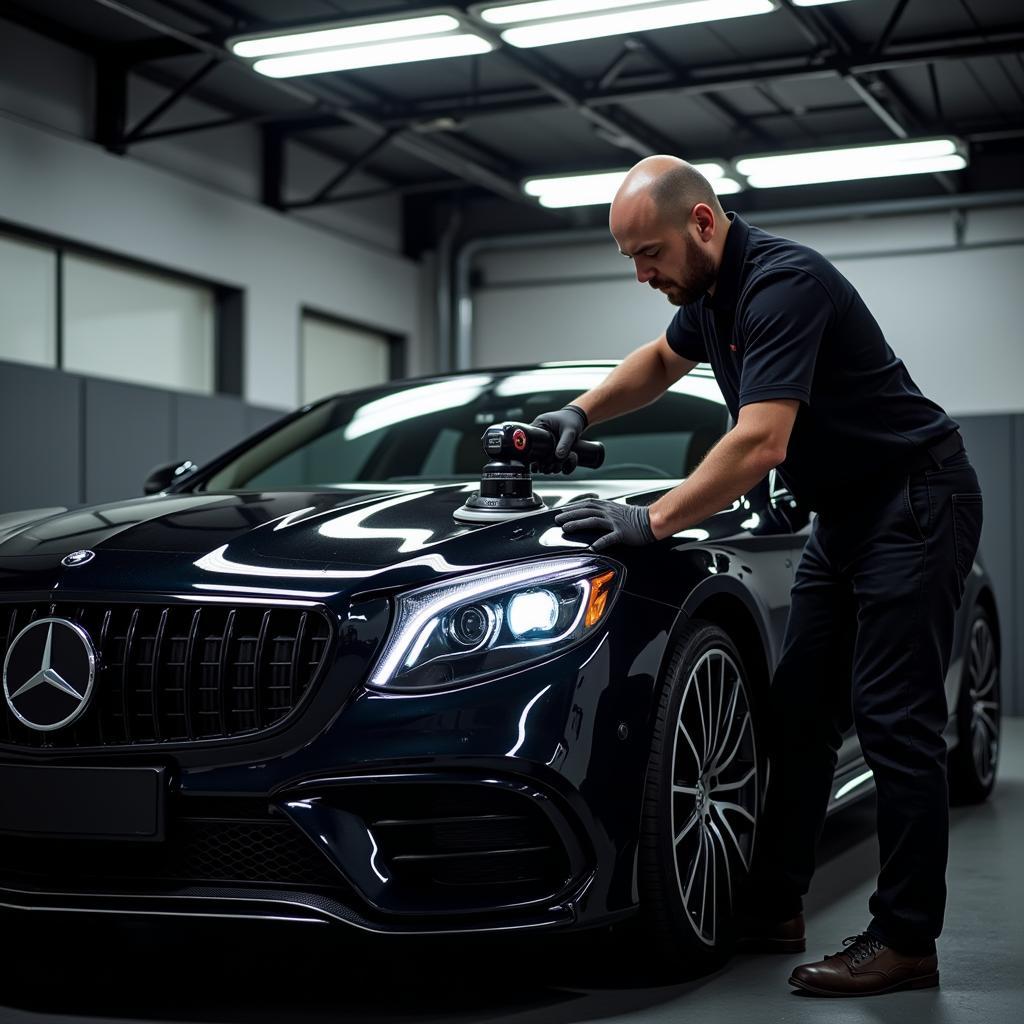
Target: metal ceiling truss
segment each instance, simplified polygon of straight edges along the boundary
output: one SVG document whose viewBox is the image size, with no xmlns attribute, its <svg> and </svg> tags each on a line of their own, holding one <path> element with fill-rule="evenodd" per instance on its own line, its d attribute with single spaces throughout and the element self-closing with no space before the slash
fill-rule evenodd
<svg viewBox="0 0 1024 1024">
<path fill-rule="evenodd" d="M 939 130 L 939 126 L 928 124 L 903 93 L 883 71 L 859 73 L 851 70 L 839 72 L 840 76 L 871 112 L 899 139 L 906 139 L 918 132 L 928 133 Z M 836 51 L 843 60 L 849 60 L 855 47 L 826 10 L 813 7 L 797 7 L 789 0 L 778 0 L 784 9 L 788 12 L 809 40 L 816 45 L 824 43 Z M 883 36 L 892 34 L 906 5 L 898 1 L 883 31 Z M 936 172 L 931 176 L 949 193 L 957 192 L 957 184 L 948 173 Z"/>
<path fill-rule="evenodd" d="M 291 205 L 284 198 L 284 169 L 283 148 L 292 127 L 297 123 L 303 131 L 311 128 L 309 112 L 328 119 L 329 126 L 351 125 L 371 132 L 378 140 L 382 139 L 472 185 L 479 186 L 518 202 L 535 202 L 523 194 L 517 181 L 449 146 L 379 124 L 371 115 L 355 110 L 350 101 L 317 87 L 258 76 L 262 83 L 306 104 L 307 110 L 296 115 L 273 118 L 264 126 L 263 201 L 284 210 Z M 133 43 L 122 58 L 98 59 L 97 140 L 115 151 L 123 152 L 128 143 L 125 130 L 128 55 L 134 65 L 141 50 Z M 257 76 L 248 63 L 229 52 L 222 44 L 179 29 L 117 0 L 92 1 L 187 48 L 187 53 L 208 55 L 214 66 L 230 62 Z M 185 83 L 142 120 L 149 126 L 187 93 L 190 83 Z M 203 130 L 238 122 L 237 118 L 200 122 L 192 130 Z M 156 47 L 160 56 L 181 55 L 180 49 Z M 337 201 L 341 198 L 321 189 L 321 201 Z M 184 125 L 173 129 L 173 134 L 184 134 L 190 127 Z M 147 135 L 139 134 L 133 141 L 156 137 L 155 131 Z M 314 205 L 309 199 L 297 202 L 300 207 Z M 355 159 L 360 167 L 369 157 L 364 155 Z M 346 167 L 337 178 L 349 176 Z M 143 50 L 143 60 L 150 56 Z"/>
<path fill-rule="evenodd" d="M 675 144 L 657 129 L 626 111 L 612 105 L 605 109 L 600 109 L 584 104 L 584 88 L 578 81 L 536 50 L 521 49 L 506 44 L 498 32 L 481 21 L 473 19 L 473 30 L 488 40 L 496 51 L 559 104 L 586 119 L 600 136 L 620 148 L 631 150 L 637 156 L 642 157 L 661 152 L 670 152 Z"/>
<path fill-rule="evenodd" d="M 771 136 L 757 124 L 759 118 L 790 114 L 772 98 L 778 112 L 745 116 L 721 93 L 740 87 L 766 88 L 773 81 L 839 76 L 849 85 L 858 102 L 820 109 L 833 110 L 867 106 L 895 137 L 904 138 L 920 130 L 944 130 L 934 71 L 935 62 L 1020 53 L 1024 46 L 1024 24 L 997 32 L 971 34 L 889 43 L 910 0 L 896 0 L 880 36 L 869 48 L 855 46 L 827 11 L 779 1 L 812 47 L 810 54 L 683 69 L 645 35 L 626 37 L 621 52 L 594 81 L 578 81 L 540 53 L 508 46 L 491 27 L 475 19 L 474 27 L 532 83 L 532 87 L 437 98 L 414 104 L 403 103 L 362 82 L 358 89 L 374 98 L 371 104 L 357 102 L 326 83 L 288 81 L 257 76 L 261 82 L 305 104 L 306 110 L 274 114 L 237 111 L 228 116 L 164 128 L 154 127 L 185 96 L 224 63 L 232 63 L 255 75 L 249 64 L 224 48 L 226 28 L 199 35 L 178 29 L 119 0 L 91 1 L 157 33 L 153 38 L 119 46 L 105 46 L 97 55 L 96 140 L 116 153 L 146 141 L 245 124 L 263 127 L 263 201 L 281 210 L 338 203 L 387 193 L 412 194 L 476 186 L 516 201 L 536 205 L 501 168 L 502 157 L 475 146 L 491 163 L 468 152 L 468 142 L 449 135 L 444 142 L 423 137 L 422 131 L 440 120 L 454 125 L 494 115 L 566 108 L 585 119 L 604 140 L 637 156 L 674 150 L 674 141 L 620 105 L 625 101 L 672 92 L 695 98 L 739 136 L 750 137 L 771 150 Z M 349 124 L 371 132 L 374 140 L 313 194 L 301 200 L 286 200 L 284 147 L 294 134 Z M 209 58 L 132 127 L 127 126 L 127 73 L 140 65 L 167 58 L 201 54 Z M 453 176 L 451 180 L 387 186 L 340 194 L 336 191 L 385 147 L 393 145 Z M 923 116 L 885 72 L 921 64 L 928 68 L 935 109 L 934 117 Z M 8 0 L 0 0 L 0 15 L 83 49 L 88 37 L 52 23 Z M 197 0 L 202 6 L 233 22 L 232 32 L 270 28 L 224 0 Z M 625 74 L 638 52 L 647 56 L 659 70 Z M 381 14 L 409 13 L 436 5 L 432 0 L 419 0 Z M 170 9 L 199 20 L 175 0 L 157 0 Z M 935 175 L 948 191 L 956 188 L 947 175 Z M 278 24 L 282 31 L 299 26 Z M 465 11 L 469 3 L 453 3 Z"/>
<path fill-rule="evenodd" d="M 877 40 L 874 47 L 874 52 L 879 53 L 884 52 L 902 17 L 910 0 L 897 0 L 887 22 Z"/>
<path fill-rule="evenodd" d="M 696 100 L 717 119 L 726 121 L 732 131 L 745 135 L 766 146 L 771 146 L 772 140 L 770 136 L 746 115 L 736 110 L 732 104 L 717 92 L 695 93 Z M 647 34 L 628 38 L 627 43 L 632 42 L 635 48 L 643 52 L 663 69 L 672 72 L 676 70 L 676 64 Z"/>
<path fill-rule="evenodd" d="M 594 110 L 581 104 L 578 84 L 539 54 L 519 52 L 503 43 L 496 31 L 480 30 L 531 80 L 558 103 L 581 114 L 610 143 L 642 156 L 672 149 L 671 140 L 625 110 Z M 231 60 L 249 69 L 248 65 L 216 43 L 176 29 L 117 0 L 93 1 L 211 56 L 211 60 L 178 87 L 130 132 L 123 131 L 126 85 L 120 93 L 111 82 L 104 94 L 112 109 L 99 115 L 97 139 L 113 151 L 124 152 L 128 145 L 154 137 L 142 133 L 220 63 Z M 380 125 L 368 110 L 353 111 L 348 104 L 337 108 L 338 100 L 325 99 L 324 93 L 272 80 L 276 84 L 322 107 L 336 106 L 334 112 L 340 120 L 372 129 L 379 137 L 369 150 L 340 171 L 337 176 L 312 197 L 294 203 L 284 200 L 284 162 L 279 150 L 285 143 L 287 132 L 281 124 L 264 129 L 263 200 L 279 209 L 310 207 L 339 198 L 331 195 L 333 189 L 389 142 L 402 143 L 401 126 Z M 537 205 L 519 189 L 518 183 L 434 142 L 405 136 L 406 147 L 419 151 L 418 155 L 453 173 L 517 201 Z M 221 125 L 209 119 L 197 126 L 204 131 Z M 123 71 L 117 66 L 102 77 L 109 79 Z M 179 126 L 174 133 L 183 135 L 189 128 Z M 457 169 L 453 171 L 451 158 L 455 158 Z"/>
<path fill-rule="evenodd" d="M 636 74 L 619 78 L 609 87 L 584 90 L 580 101 L 588 108 L 671 94 L 693 96 L 781 81 L 836 77 L 848 74 L 861 75 L 946 61 L 1020 53 L 1024 48 L 1024 25 L 1019 29 L 988 34 L 987 40 L 975 35 L 932 38 L 897 45 L 884 55 L 859 50 L 844 58 L 817 52 L 759 61 L 749 61 Z M 507 113 L 531 113 L 551 110 L 557 104 L 539 93 L 525 94 L 523 89 L 486 91 L 470 104 L 461 96 L 438 97 L 418 104 L 407 104 L 391 110 L 377 111 L 382 123 L 394 127 L 447 115 L 462 122 Z"/>
</svg>

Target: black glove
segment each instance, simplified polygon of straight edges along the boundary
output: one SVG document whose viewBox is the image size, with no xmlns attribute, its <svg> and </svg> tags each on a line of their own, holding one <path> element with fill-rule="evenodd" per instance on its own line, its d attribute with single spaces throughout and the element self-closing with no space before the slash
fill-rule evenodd
<svg viewBox="0 0 1024 1024">
<path fill-rule="evenodd" d="M 588 419 L 585 412 L 580 407 L 570 404 L 562 409 L 544 413 L 537 417 L 531 425 L 543 427 L 552 435 L 555 443 L 554 459 L 545 463 L 537 463 L 539 471 L 543 473 L 571 473 L 576 467 L 578 460 L 577 455 L 571 451 L 572 446 L 588 426 Z"/>
<path fill-rule="evenodd" d="M 591 550 L 598 551 L 617 543 L 633 546 L 639 546 L 655 542 L 656 538 L 650 526 L 650 511 L 648 506 L 630 505 L 599 499 L 592 499 L 572 503 L 555 517 L 554 522 L 562 528 L 565 535 L 580 531 L 600 531 L 601 535 L 590 544 Z"/>
</svg>

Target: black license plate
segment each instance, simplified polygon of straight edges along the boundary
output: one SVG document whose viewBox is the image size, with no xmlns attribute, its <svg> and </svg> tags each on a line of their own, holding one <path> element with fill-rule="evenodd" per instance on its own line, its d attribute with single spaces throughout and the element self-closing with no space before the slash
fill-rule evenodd
<svg viewBox="0 0 1024 1024">
<path fill-rule="evenodd" d="M 166 769 L 162 767 L 86 767 L 0 764 L 0 833 L 74 838 L 162 840 L 164 836 Z"/>
</svg>

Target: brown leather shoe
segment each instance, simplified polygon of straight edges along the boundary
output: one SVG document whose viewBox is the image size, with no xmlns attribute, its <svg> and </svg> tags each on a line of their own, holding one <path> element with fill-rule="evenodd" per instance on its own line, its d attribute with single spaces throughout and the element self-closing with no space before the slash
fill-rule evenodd
<svg viewBox="0 0 1024 1024">
<path fill-rule="evenodd" d="M 843 939 L 844 949 L 835 954 L 826 956 L 822 962 L 799 965 L 793 972 L 788 983 L 804 991 L 820 996 L 866 996 L 907 989 L 919 989 L 939 986 L 939 977 L 936 954 L 921 956 L 898 953 L 868 933 Z"/>
<path fill-rule="evenodd" d="M 737 922 L 737 950 L 747 952 L 790 953 L 803 952 L 806 948 L 804 919 L 801 913 L 795 917 L 784 921 L 774 921 L 750 917 L 740 917 Z"/>
</svg>

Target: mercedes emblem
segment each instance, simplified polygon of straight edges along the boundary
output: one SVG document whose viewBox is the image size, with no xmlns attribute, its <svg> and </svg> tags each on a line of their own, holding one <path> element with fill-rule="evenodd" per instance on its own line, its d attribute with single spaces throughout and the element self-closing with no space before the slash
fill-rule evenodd
<svg viewBox="0 0 1024 1024">
<path fill-rule="evenodd" d="M 63 558 L 61 564 L 67 567 L 72 567 L 82 565 L 92 560 L 96 556 L 93 551 L 85 549 L 81 549 L 72 552 Z"/>
<path fill-rule="evenodd" d="M 40 731 L 52 731 L 71 724 L 85 711 L 91 695 L 96 671 L 96 654 L 88 634 L 78 625 L 62 618 L 49 617 L 35 620 L 21 630 L 10 645 L 3 666 L 3 689 L 7 704 L 17 719 L 30 728 Z"/>
</svg>

